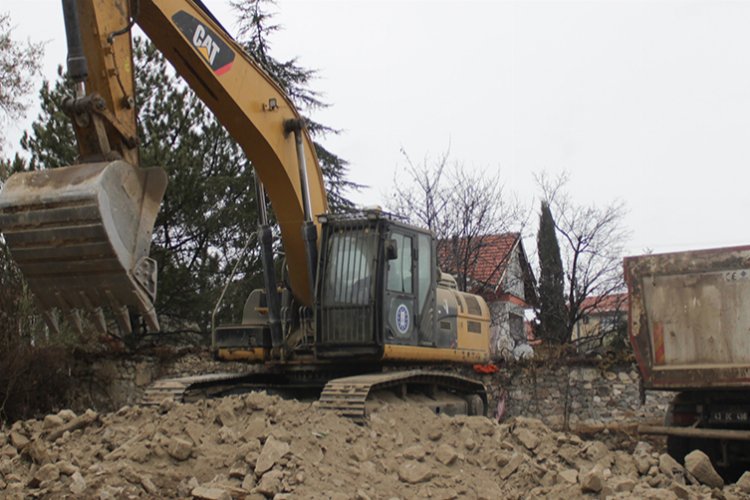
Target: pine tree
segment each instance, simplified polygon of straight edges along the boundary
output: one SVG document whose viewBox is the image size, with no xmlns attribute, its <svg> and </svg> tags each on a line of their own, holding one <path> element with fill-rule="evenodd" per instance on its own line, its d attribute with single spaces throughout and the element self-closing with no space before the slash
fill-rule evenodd
<svg viewBox="0 0 750 500">
<path fill-rule="evenodd" d="M 540 337 L 554 343 L 563 343 L 566 339 L 566 331 L 567 319 L 564 295 L 564 274 L 559 245 L 557 240 L 555 223 L 548 203 L 542 201 L 539 225 L 537 236 L 537 246 L 540 265 L 538 290 L 539 294 L 539 321 Z"/>
<path fill-rule="evenodd" d="M 297 58 L 284 61 L 280 61 L 271 57 L 269 36 L 279 30 L 280 26 L 274 23 L 269 7 L 275 3 L 271 0 L 232 0 L 230 3 L 237 13 L 238 39 L 245 49 L 268 74 L 272 76 L 303 114 L 328 106 L 321 98 L 320 93 L 312 90 L 311 85 L 317 74 L 315 70 L 306 69 L 299 65 Z M 353 204 L 346 196 L 348 191 L 357 190 L 362 186 L 347 179 L 348 162 L 327 149 L 317 140 L 313 141 L 323 174 L 330 208 L 334 212 L 353 208 Z M 335 134 L 339 131 L 315 121 L 306 116 L 307 128 L 314 139 L 321 139 L 328 134 Z"/>
</svg>

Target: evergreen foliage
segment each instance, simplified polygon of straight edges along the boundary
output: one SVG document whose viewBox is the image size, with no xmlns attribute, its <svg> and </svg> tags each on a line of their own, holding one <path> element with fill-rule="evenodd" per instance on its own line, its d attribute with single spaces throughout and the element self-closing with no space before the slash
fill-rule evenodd
<svg viewBox="0 0 750 500">
<path fill-rule="evenodd" d="M 539 337 L 554 343 L 562 343 L 566 341 L 567 319 L 567 314 L 564 295 L 564 273 L 560 250 L 557 238 L 555 222 L 548 203 L 543 201 L 541 205 L 537 243 L 539 262 L 539 280 L 538 284 L 539 306 Z"/>
<path fill-rule="evenodd" d="M 232 0 L 230 3 L 237 13 L 238 40 L 245 49 L 268 74 L 272 76 L 303 114 L 329 106 L 323 101 L 320 93 L 312 89 L 311 84 L 317 75 L 317 71 L 301 67 L 297 58 L 281 61 L 270 56 L 270 43 L 269 36 L 282 28 L 273 22 L 273 14 L 268 6 L 275 4 L 272 0 Z M 322 169 L 331 212 L 337 212 L 353 208 L 353 204 L 346 197 L 347 191 L 355 190 L 362 186 L 347 179 L 348 162 L 325 148 L 318 140 L 314 140 L 314 146 Z M 305 116 L 308 130 L 314 139 L 322 138 L 327 134 L 337 134 L 338 130 L 322 124 Z"/>
<path fill-rule="evenodd" d="M 34 77 L 38 74 L 44 47 L 42 43 L 20 42 L 11 37 L 13 29 L 9 13 L 0 12 L 0 120 L 21 118 L 26 110 L 27 104 L 26 97 L 31 93 Z"/>
</svg>

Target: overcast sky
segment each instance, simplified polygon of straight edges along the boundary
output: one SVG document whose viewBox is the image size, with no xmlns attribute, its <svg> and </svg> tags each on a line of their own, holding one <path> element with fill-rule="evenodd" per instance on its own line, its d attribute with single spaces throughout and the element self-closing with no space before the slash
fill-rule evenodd
<svg viewBox="0 0 750 500">
<path fill-rule="evenodd" d="M 629 211 L 625 222 L 632 232 L 627 253 L 640 253 L 645 249 L 665 251 L 750 243 L 750 55 L 750 2 L 565 2 L 315 2 L 306 2 L 279 1 L 276 20 L 284 29 L 273 37 L 272 54 L 279 59 L 298 56 L 302 65 L 320 71 L 315 86 L 332 106 L 315 114 L 316 119 L 343 132 L 324 141 L 329 148 L 351 162 L 351 180 L 371 186 L 353 198 L 361 204 L 385 204 L 396 170 L 403 166 L 402 147 L 416 160 L 440 154 L 450 146 L 451 157 L 469 168 L 499 171 L 507 189 L 538 211 L 533 173 L 545 170 L 553 174 L 567 169 L 571 175 L 570 191 L 580 203 L 606 204 L 614 199 L 624 199 Z M 11 12 L 16 37 L 48 41 L 43 74 L 51 80 L 65 57 L 64 31 L 59 0 L 1 0 L 0 10 Z M 235 28 L 231 8 L 222 0 L 205 0 L 226 28 Z M 9 143 L 15 143 L 38 110 L 32 108 L 28 120 L 5 131 Z"/>
</svg>

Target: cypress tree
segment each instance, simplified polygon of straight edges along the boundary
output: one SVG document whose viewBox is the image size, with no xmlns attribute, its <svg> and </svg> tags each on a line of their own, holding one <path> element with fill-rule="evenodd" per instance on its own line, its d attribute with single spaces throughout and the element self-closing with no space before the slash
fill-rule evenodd
<svg viewBox="0 0 750 500">
<path fill-rule="evenodd" d="M 539 301 L 539 321 L 540 337 L 554 343 L 563 343 L 566 339 L 566 308 L 564 296 L 564 275 L 560 250 L 556 234 L 555 224 L 548 202 L 542 201 L 537 238 L 537 247 L 540 268 L 538 289 Z"/>
</svg>

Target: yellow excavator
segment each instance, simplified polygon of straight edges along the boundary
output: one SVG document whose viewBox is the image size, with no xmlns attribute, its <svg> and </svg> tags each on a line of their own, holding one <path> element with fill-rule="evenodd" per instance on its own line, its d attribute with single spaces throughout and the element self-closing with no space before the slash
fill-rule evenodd
<svg viewBox="0 0 750 500">
<path fill-rule="evenodd" d="M 482 297 L 458 291 L 454 278 L 438 269 L 434 235 L 376 209 L 344 214 L 329 213 L 321 169 L 303 118 L 278 84 L 228 34 L 200 0 L 62 0 L 68 47 L 68 75 L 75 84 L 75 95 L 63 104 L 73 123 L 80 153 L 79 165 L 13 174 L 0 191 L 0 228 L 13 257 L 23 273 L 51 332 L 58 331 L 61 314 L 79 331 L 91 327 L 103 332 L 116 325 L 124 333 L 138 328 L 131 319 L 135 312 L 151 332 L 160 330 L 154 304 L 157 286 L 156 262 L 148 257 L 153 227 L 168 182 L 164 169 L 139 167 L 131 38 L 131 28 L 137 23 L 242 148 L 256 171 L 259 212 L 258 232 L 265 287 L 249 294 L 240 323 L 214 328 L 211 349 L 219 360 L 247 361 L 248 373 L 208 375 L 161 381 L 148 390 L 146 399 L 156 403 L 165 396 L 184 399 L 197 395 L 217 395 L 253 389 L 317 389 L 321 405 L 356 419 L 365 418 L 368 398 L 380 393 L 423 402 L 437 412 L 485 414 L 488 404 L 484 384 L 455 370 L 432 369 L 437 363 L 452 368 L 489 361 L 489 309 Z M 286 266 L 282 280 L 275 275 L 272 235 L 266 212 L 266 196 L 270 201 L 280 230 Z"/>
</svg>

